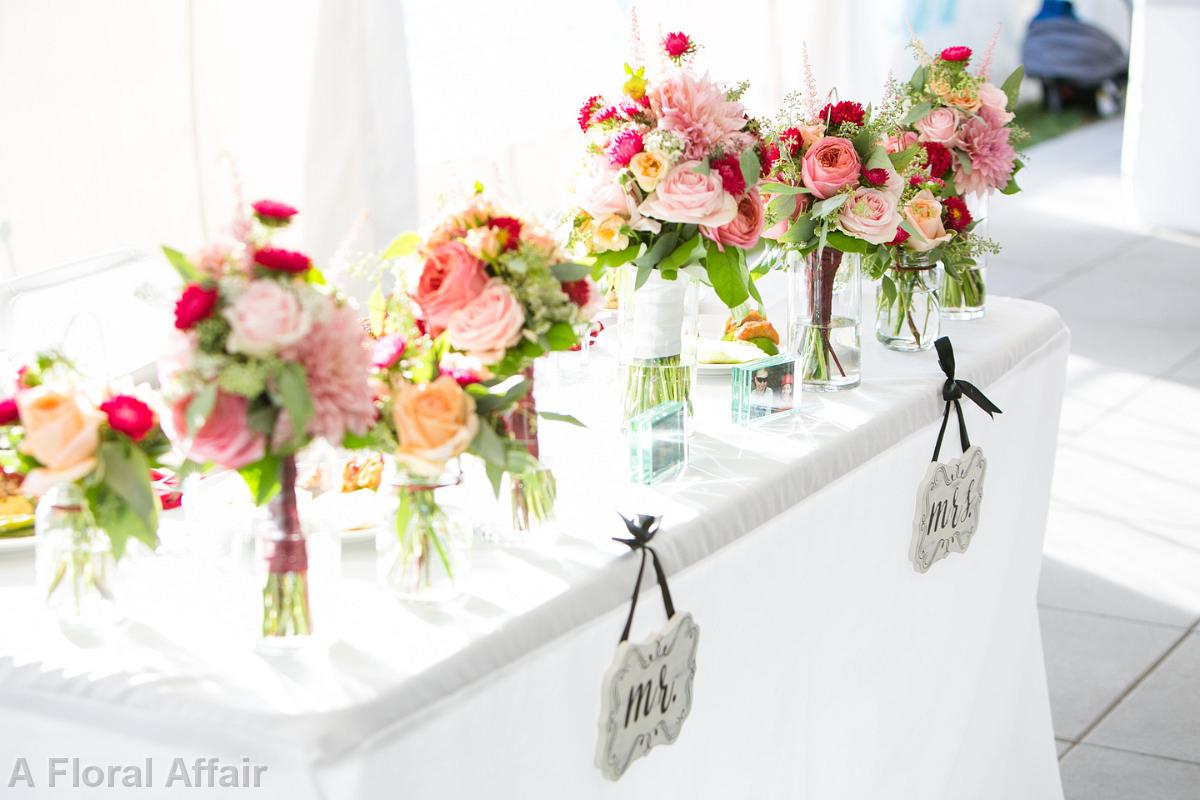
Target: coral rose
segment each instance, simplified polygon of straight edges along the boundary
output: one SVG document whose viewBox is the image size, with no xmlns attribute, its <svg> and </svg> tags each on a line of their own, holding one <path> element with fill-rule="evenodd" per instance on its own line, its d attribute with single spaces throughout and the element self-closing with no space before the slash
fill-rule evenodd
<svg viewBox="0 0 1200 800">
<path fill-rule="evenodd" d="M 425 475 L 435 475 L 443 470 L 447 461 L 465 451 L 478 432 L 479 421 L 475 413 L 475 402 L 451 375 L 441 375 L 432 382 L 421 384 L 402 383 L 395 388 L 392 397 L 392 411 L 398 439 L 397 460 L 414 472 Z"/>
<path fill-rule="evenodd" d="M 24 430 L 24 437 L 20 445 L 21 452 L 36 459 L 41 466 L 30 471 L 22 485 L 22 490 L 32 496 L 39 496 L 58 483 L 75 481 L 88 474 L 96 465 L 95 453 L 99 443 L 99 426 L 104 416 L 81 396 L 64 392 L 42 385 L 21 392 L 15 398 Z"/>
<path fill-rule="evenodd" d="M 737 202 L 734 197 L 724 190 L 720 176 L 714 172 L 708 171 L 706 175 L 695 170 L 705 168 L 700 161 L 685 161 L 671 169 L 652 194 L 638 208 L 641 213 L 664 221 L 719 227 L 731 221 L 737 215 Z"/>
<path fill-rule="evenodd" d="M 916 122 L 914 126 L 919 133 L 922 140 L 935 142 L 948 146 L 954 146 L 958 140 L 958 130 L 962 115 L 956 108 L 939 107 L 933 109 L 921 119 Z"/>
<path fill-rule="evenodd" d="M 251 280 L 246 288 L 223 313 L 232 328 L 226 347 L 231 353 L 241 353 L 255 357 L 265 357 L 300 341 L 310 331 L 312 324 L 311 312 L 288 286 L 274 279 Z"/>
<path fill-rule="evenodd" d="M 888 191 L 872 188 L 860 188 L 844 203 L 839 211 L 837 226 L 848 235 L 875 244 L 885 244 L 891 241 L 895 236 L 900 220 L 897 210 L 897 198 Z"/>
<path fill-rule="evenodd" d="M 487 276 L 482 262 L 475 258 L 464 245 L 458 242 L 446 242 L 435 248 L 425 263 L 413 298 L 420 307 L 432 334 L 439 335 L 445 328 L 450 315 L 465 306 L 482 291 L 487 282 Z"/>
<path fill-rule="evenodd" d="M 215 404 L 204 424 L 194 435 L 188 455 L 193 460 L 202 462 L 209 461 L 228 469 L 238 469 L 262 458 L 265 452 L 265 435 L 249 429 L 247 416 L 248 404 L 247 398 L 219 391 Z M 182 441 L 187 431 L 186 412 L 192 398 L 188 395 L 171 406 L 171 424 L 177 441 Z"/>
<path fill-rule="evenodd" d="M 762 234 L 764 225 L 764 209 L 757 188 L 752 188 L 738 200 L 737 214 L 732 221 L 718 228 L 702 227 L 701 230 L 704 236 L 716 242 L 721 249 L 726 245 L 746 249 L 752 248 L 758 241 Z"/>
<path fill-rule="evenodd" d="M 844 186 L 857 181 L 861 170 L 861 162 L 853 145 L 849 140 L 839 137 L 825 137 L 811 147 L 804 155 L 801 166 L 802 182 L 818 199 L 825 199 L 834 195 Z"/>
<path fill-rule="evenodd" d="M 499 279 L 493 279 L 473 301 L 450 316 L 447 327 L 450 344 L 457 349 L 464 351 L 480 360 L 483 364 L 493 364 L 502 358 L 506 350 L 520 340 L 525 319 L 525 315 L 520 303 L 511 290 Z"/>
<path fill-rule="evenodd" d="M 920 234 L 911 236 L 903 243 L 906 248 L 918 252 L 926 252 L 951 239 L 953 234 L 945 231 L 942 219 L 942 205 L 929 189 L 922 189 L 919 193 L 909 200 L 904 209 L 904 217 Z"/>
</svg>

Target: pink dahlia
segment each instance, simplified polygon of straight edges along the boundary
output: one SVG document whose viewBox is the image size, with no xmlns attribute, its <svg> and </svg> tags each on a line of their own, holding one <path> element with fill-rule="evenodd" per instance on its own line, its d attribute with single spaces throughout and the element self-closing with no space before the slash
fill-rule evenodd
<svg viewBox="0 0 1200 800">
<path fill-rule="evenodd" d="M 623 168 L 628 166 L 632 158 L 644 149 L 643 135 L 635 129 L 626 129 L 617 134 L 609 144 L 606 151 L 613 166 Z"/>
<path fill-rule="evenodd" d="M 298 344 L 284 350 L 281 354 L 285 359 L 299 362 L 305 369 L 315 412 L 308 424 L 308 434 L 322 437 L 335 445 L 339 444 L 347 431 L 363 435 L 376 418 L 368 376 L 372 358 L 371 351 L 366 348 L 362 326 L 354 310 L 346 306 L 334 306 L 324 321 L 314 324 L 309 334 Z"/>
<path fill-rule="evenodd" d="M 970 157 L 970 172 L 964 171 L 961 163 L 954 163 L 955 185 L 961 193 L 983 194 L 1006 186 L 1012 175 L 1016 153 L 1009 140 L 1008 128 L 993 128 L 984 121 L 976 119 L 968 122 L 962 127 L 960 134 L 960 148 Z"/>
<path fill-rule="evenodd" d="M 745 110 L 741 104 L 727 99 L 724 92 L 707 76 L 697 77 L 685 72 L 677 72 L 651 87 L 649 93 L 651 108 L 659 120 L 659 128 L 671 131 L 679 135 L 686 142 L 684 155 L 686 160 L 702 160 L 716 144 L 728 135 L 741 130 L 746 124 Z"/>
</svg>

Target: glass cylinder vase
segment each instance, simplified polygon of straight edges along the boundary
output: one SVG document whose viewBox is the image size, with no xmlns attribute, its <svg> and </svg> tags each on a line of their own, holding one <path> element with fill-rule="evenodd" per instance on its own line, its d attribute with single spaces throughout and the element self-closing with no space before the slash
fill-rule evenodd
<svg viewBox="0 0 1200 800">
<path fill-rule="evenodd" d="M 940 333 L 940 305 L 938 297 L 941 270 L 939 263 L 926 254 L 899 249 L 897 260 L 884 273 L 877 295 L 876 338 L 888 348 L 899 351 L 923 351 L 932 348 Z"/>
<path fill-rule="evenodd" d="M 444 499 L 448 490 L 460 483 L 460 474 L 456 464 L 440 475 L 433 477 L 402 473 L 396 480 L 397 504 L 392 525 L 384 528 L 376 535 L 377 575 L 380 583 L 403 600 L 431 603 L 447 602 L 458 596 L 469 568 L 472 543 L 472 526 L 464 513 Z"/>
<path fill-rule="evenodd" d="M 659 270 L 650 270 L 642 286 L 637 285 L 638 267 L 627 265 L 617 268 L 619 345 L 618 356 L 622 428 L 631 418 L 666 402 L 682 401 L 691 415 L 697 346 L 699 297 L 697 281 L 681 270 L 675 279 L 664 278 Z"/>
<path fill-rule="evenodd" d="M 833 391 L 853 388 L 861 382 L 861 301 L 860 256 L 827 248 L 819 254 L 815 252 L 806 257 L 790 251 L 787 258 L 789 289 L 789 346 L 799 362 L 804 387 L 820 391 Z"/>
<path fill-rule="evenodd" d="M 957 277 L 946 271 L 943 276 L 939 296 L 943 318 L 954 320 L 969 320 L 983 317 L 986 309 L 986 280 L 989 255 L 985 252 L 977 256 L 975 265 L 957 267 Z M 975 222 L 974 232 L 986 238 L 988 234 L 988 195 L 971 194 L 966 197 L 967 208 Z"/>
<path fill-rule="evenodd" d="M 61 618 L 100 624 L 112 623 L 119 617 L 113 594 L 114 559 L 109 538 L 95 523 L 81 488 L 74 483 L 63 483 L 53 487 L 39 500 L 35 512 L 35 543 L 36 585 L 49 610 Z"/>
<path fill-rule="evenodd" d="M 490 527 L 486 532 L 490 539 L 510 542 L 527 540 L 532 533 L 544 530 L 554 520 L 554 509 L 557 493 L 557 486 L 554 474 L 541 461 L 535 386 L 535 370 L 531 365 L 523 372 L 530 388 L 504 420 L 512 439 L 523 446 L 530 457 L 526 469 L 514 474 L 506 473 L 502 480 L 501 501 L 508 505 L 507 525 L 502 528 Z"/>
</svg>

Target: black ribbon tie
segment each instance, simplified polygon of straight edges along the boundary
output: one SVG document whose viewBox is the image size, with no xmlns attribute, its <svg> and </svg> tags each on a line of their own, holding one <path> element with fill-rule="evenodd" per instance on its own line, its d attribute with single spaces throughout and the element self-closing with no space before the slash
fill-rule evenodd
<svg viewBox="0 0 1200 800">
<path fill-rule="evenodd" d="M 627 545 L 631 550 L 640 551 L 642 556 L 635 585 L 633 589 L 629 614 L 619 642 L 627 642 L 636 609 L 648 553 L 651 558 L 656 574 L 668 620 L 674 616 L 675 612 L 665 573 L 658 555 L 654 549 L 650 546 L 650 542 L 658 531 L 661 517 L 641 514 L 632 519 L 621 515 L 631 538 L 612 537 L 614 541 Z"/>
<path fill-rule="evenodd" d="M 935 341 L 939 364 L 947 377 L 942 388 L 942 397 L 946 404 L 945 410 L 932 458 L 934 462 L 938 460 L 952 405 L 957 414 L 961 445 L 964 453 L 970 446 L 965 419 L 960 400 L 964 396 L 971 400 L 991 417 L 1003 412 L 974 385 L 966 381 L 955 379 L 955 360 L 952 345 L 949 337 L 941 337 Z"/>
</svg>

